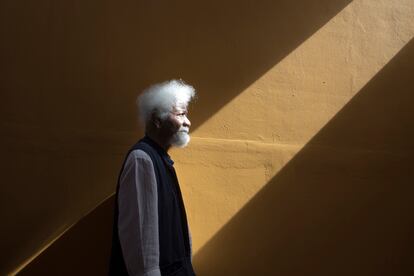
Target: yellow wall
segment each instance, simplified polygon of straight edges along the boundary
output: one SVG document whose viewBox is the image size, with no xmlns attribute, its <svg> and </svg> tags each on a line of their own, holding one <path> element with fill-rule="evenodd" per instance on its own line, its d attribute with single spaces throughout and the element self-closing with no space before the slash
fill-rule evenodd
<svg viewBox="0 0 414 276">
<path fill-rule="evenodd" d="M 111 200 L 106 202 L 63 235 L 58 236 L 112 194 L 122 158 L 127 149 L 142 133 L 136 127 L 134 100 L 137 93 L 151 83 L 179 77 L 194 85 L 198 90 L 199 97 L 190 112 L 193 124 L 193 139 L 188 149 L 172 151 L 181 182 L 193 236 L 195 267 L 200 275 L 409 275 L 411 257 L 414 205 L 411 201 L 413 176 L 414 130 L 412 73 L 414 69 L 414 0 L 220 1 L 182 1 L 178 3 L 155 1 L 58 1 L 43 0 L 30 3 L 0 1 L 1 33 L 1 134 L 3 179 L 1 205 L 2 233 L 1 274 L 17 271 L 29 262 L 21 274 L 35 275 L 63 268 L 69 276 L 81 268 L 103 273 L 110 242 Z M 39 256 L 36 255 L 56 238 L 56 242 Z"/>
</svg>

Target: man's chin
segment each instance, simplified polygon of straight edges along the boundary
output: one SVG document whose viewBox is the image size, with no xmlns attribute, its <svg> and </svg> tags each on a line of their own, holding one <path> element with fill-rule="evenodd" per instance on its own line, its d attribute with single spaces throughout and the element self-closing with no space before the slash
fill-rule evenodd
<svg viewBox="0 0 414 276">
<path fill-rule="evenodd" d="M 178 133 L 172 137 L 171 144 L 174 147 L 183 148 L 187 146 L 189 144 L 190 140 L 190 135 L 186 133 Z"/>
</svg>

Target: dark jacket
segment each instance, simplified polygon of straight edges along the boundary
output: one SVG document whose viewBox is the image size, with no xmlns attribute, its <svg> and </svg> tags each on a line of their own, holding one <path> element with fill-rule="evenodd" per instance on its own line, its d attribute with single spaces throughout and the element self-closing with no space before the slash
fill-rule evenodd
<svg viewBox="0 0 414 276">
<path fill-rule="evenodd" d="M 159 243 L 160 251 L 159 264 L 162 276 L 172 275 L 177 276 L 195 276 L 191 262 L 191 247 L 189 239 L 189 233 L 186 215 L 181 193 L 173 163 L 166 151 L 149 138 L 145 136 L 129 150 L 127 157 L 132 150 L 140 149 L 149 155 L 154 165 L 155 176 L 157 181 L 158 206 Z M 120 182 L 118 177 L 118 183 L 116 193 L 115 207 L 113 229 L 113 236 L 109 275 L 128 275 L 122 253 L 118 232 L 118 195 Z M 124 169 L 126 158 L 125 159 L 121 171 Z"/>
</svg>

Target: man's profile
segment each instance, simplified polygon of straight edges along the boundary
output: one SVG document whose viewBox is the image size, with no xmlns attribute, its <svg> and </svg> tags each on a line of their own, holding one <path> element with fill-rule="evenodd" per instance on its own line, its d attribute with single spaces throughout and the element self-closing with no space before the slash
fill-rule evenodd
<svg viewBox="0 0 414 276">
<path fill-rule="evenodd" d="M 172 161 L 167 152 L 170 147 L 183 147 L 187 145 L 190 139 L 189 132 L 190 122 L 187 116 L 187 108 L 189 103 L 195 96 L 195 89 L 182 81 L 173 80 L 151 86 L 143 92 L 137 101 L 140 117 L 145 126 L 145 137 L 138 141 L 129 151 L 123 164 L 117 185 L 112 247 L 109 275 L 152 276 L 170 275 L 179 276 L 195 276 L 191 262 L 191 240 L 184 206 L 178 181 Z"/>
</svg>

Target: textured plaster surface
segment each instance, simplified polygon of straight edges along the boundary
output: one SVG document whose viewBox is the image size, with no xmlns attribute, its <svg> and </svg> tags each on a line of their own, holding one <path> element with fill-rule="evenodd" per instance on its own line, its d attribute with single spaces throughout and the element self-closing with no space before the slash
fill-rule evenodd
<svg viewBox="0 0 414 276">
<path fill-rule="evenodd" d="M 184 151 L 173 151 L 174 157 L 177 162 L 177 170 L 183 183 L 183 192 L 189 211 L 189 219 L 192 229 L 195 251 L 204 243 L 241 208 L 288 162 L 299 149 L 298 146 L 270 144 L 255 141 L 202 138 L 194 137 L 191 142 L 191 146 Z"/>
<path fill-rule="evenodd" d="M 243 139 L 286 144 L 304 144 L 314 135 L 380 70 L 414 37 L 414 22 L 412 18 L 414 12 L 413 1 L 396 1 L 354 1 L 333 18 L 280 62 L 273 67 L 223 108 L 209 118 L 196 132 L 195 136 L 229 139 Z"/>
<path fill-rule="evenodd" d="M 414 37 L 414 1 L 354 1 L 345 8 L 308 39 L 210 118 L 193 133 L 195 137 L 190 147 L 183 151 L 173 151 L 179 160 L 178 165 L 185 184 L 184 189 L 190 212 L 190 219 L 194 232 L 196 251 L 234 215 L 253 196 L 297 153 Z M 333 145 L 332 150 L 344 150 L 355 154 L 349 159 L 358 160 L 362 151 L 373 149 L 369 154 L 372 159 L 385 153 L 374 149 L 384 146 L 367 136 L 359 139 L 365 140 L 364 149 L 347 145 L 343 149 Z M 400 150 L 396 146 L 388 148 L 387 154 L 404 154 L 404 149 Z M 357 179 L 359 175 L 375 174 L 375 169 L 365 171 L 361 169 L 360 173 L 354 172 Z M 327 143 L 313 149 L 322 152 L 331 145 Z M 322 177 L 309 171 L 309 178 L 315 181 Z M 371 103 L 375 106 L 375 98 Z"/>
</svg>

